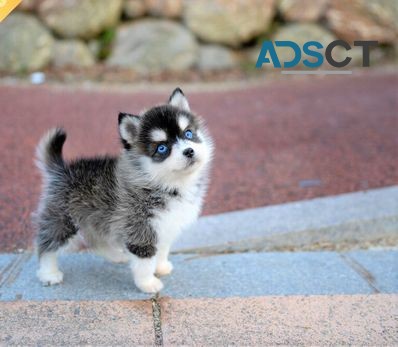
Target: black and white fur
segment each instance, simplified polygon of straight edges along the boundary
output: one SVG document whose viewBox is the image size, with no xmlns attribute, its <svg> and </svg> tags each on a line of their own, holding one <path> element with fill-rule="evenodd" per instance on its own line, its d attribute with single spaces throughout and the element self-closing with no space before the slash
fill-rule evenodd
<svg viewBox="0 0 398 347">
<path fill-rule="evenodd" d="M 129 262 L 136 286 L 144 292 L 159 292 L 164 285 L 155 275 L 166 275 L 172 271 L 172 265 L 168 258 L 171 244 L 181 231 L 197 219 L 207 187 L 209 168 L 213 152 L 213 143 L 202 120 L 191 112 L 188 102 L 182 91 L 178 87 L 170 97 L 168 104 L 149 109 L 139 116 L 123 113 L 119 113 L 119 130 L 123 148 L 119 157 L 101 157 L 64 162 L 62 155 L 62 148 L 67 135 L 62 128 L 51 129 L 42 139 L 37 148 L 37 164 L 43 176 L 43 190 L 39 206 L 33 218 L 37 233 L 36 243 L 40 265 L 37 276 L 45 284 L 50 285 L 62 282 L 64 277 L 57 264 L 57 253 L 66 247 L 72 248 L 82 242 L 97 253 L 114 262 Z M 167 155 L 160 155 L 156 150 L 161 143 L 169 148 Z M 186 138 L 188 128 L 193 134 L 191 139 Z"/>
</svg>

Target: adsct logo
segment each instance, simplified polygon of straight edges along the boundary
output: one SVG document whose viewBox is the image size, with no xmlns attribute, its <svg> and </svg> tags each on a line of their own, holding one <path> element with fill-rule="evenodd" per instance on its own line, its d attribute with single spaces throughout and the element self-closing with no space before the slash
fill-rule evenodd
<svg viewBox="0 0 398 347">
<path fill-rule="evenodd" d="M 0 0 L 0 22 L 8 16 L 11 12 L 11 11 L 15 9 L 17 5 L 22 1 L 20 0 Z"/>
<path fill-rule="evenodd" d="M 314 70 L 323 64 L 325 59 L 332 67 L 339 68 L 346 67 L 350 62 L 352 58 L 348 55 L 348 51 L 351 50 L 350 44 L 342 40 L 336 40 L 328 44 L 323 53 L 324 45 L 317 41 L 308 41 L 301 47 L 296 43 L 292 41 L 264 41 L 256 64 L 256 68 L 261 68 L 265 64 L 272 64 L 274 68 L 282 68 L 282 63 L 284 68 L 290 69 L 296 67 L 302 61 L 304 66 L 310 70 L 282 70 L 281 74 L 351 74 L 353 71 L 343 70 Z M 354 41 L 354 46 L 362 47 L 362 67 L 370 67 L 370 47 L 377 46 L 378 41 Z M 281 47 L 285 49 L 289 49 L 293 51 L 294 55 L 293 60 L 281 62 L 276 51 L 275 47 Z M 332 55 L 332 50 L 338 46 L 343 47 L 347 52 L 346 58 L 340 61 L 336 61 Z M 316 59 L 310 60 L 305 57 L 311 57 Z M 301 59 L 304 54 L 304 60 Z"/>
</svg>

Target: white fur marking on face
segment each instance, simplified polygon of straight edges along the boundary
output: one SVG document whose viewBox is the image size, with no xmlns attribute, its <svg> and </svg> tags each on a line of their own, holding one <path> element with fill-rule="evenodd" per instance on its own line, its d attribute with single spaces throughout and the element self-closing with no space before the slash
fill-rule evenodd
<svg viewBox="0 0 398 347">
<path fill-rule="evenodd" d="M 189 121 L 187 117 L 185 116 L 179 116 L 178 123 L 178 124 L 181 130 L 185 130 L 189 123 Z"/>
<path fill-rule="evenodd" d="M 167 139 L 167 135 L 165 131 L 160 129 L 155 129 L 151 131 L 151 137 L 152 141 L 157 142 L 166 141 Z"/>
</svg>

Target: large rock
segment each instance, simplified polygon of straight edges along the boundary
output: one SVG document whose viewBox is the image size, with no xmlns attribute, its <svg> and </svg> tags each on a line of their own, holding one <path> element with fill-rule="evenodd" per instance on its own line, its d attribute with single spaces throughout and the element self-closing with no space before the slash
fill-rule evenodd
<svg viewBox="0 0 398 347">
<path fill-rule="evenodd" d="M 219 43 L 226 44 L 232 46 L 237 46 L 252 39 L 258 35 L 267 31 L 274 14 L 275 8 L 275 0 L 196 0 L 194 1 L 186 1 L 185 3 L 183 16 L 187 26 L 201 39 L 206 42 Z"/>
<path fill-rule="evenodd" d="M 317 41 L 323 44 L 324 48 L 332 41 L 336 40 L 336 37 L 331 33 L 318 24 L 310 23 L 295 23 L 293 24 L 289 24 L 280 28 L 274 35 L 272 39 L 274 41 L 292 41 L 298 44 L 302 48 L 304 44 L 309 41 Z M 290 48 L 280 47 L 276 47 L 277 54 L 283 68 L 283 62 L 291 61 L 294 57 L 294 51 Z M 307 59 L 313 63 L 316 59 L 305 56 L 304 60 Z M 333 53 L 335 53 L 339 50 L 337 46 Z"/>
<path fill-rule="evenodd" d="M 154 16 L 174 18 L 180 17 L 182 13 L 183 5 L 183 0 L 145 0 L 147 10 L 150 14 Z"/>
<path fill-rule="evenodd" d="M 43 68 L 47 65 L 51 58 L 54 41 L 48 30 L 33 16 L 19 12 L 15 12 L 6 18 L 0 25 L 0 70 L 12 72 L 27 71 L 31 71 Z"/>
<path fill-rule="evenodd" d="M 397 41 L 398 27 L 398 0 L 353 0 L 349 1 L 343 0 L 330 0 L 330 5 L 326 15 L 330 28 L 335 32 L 337 36 L 348 41 L 359 40 L 377 40 L 383 43 L 393 43 Z"/>
<path fill-rule="evenodd" d="M 41 0 L 39 4 L 38 11 L 43 21 L 55 32 L 61 37 L 70 38 L 75 38 L 77 37 L 86 39 L 94 37 L 105 29 L 116 25 L 120 16 L 122 8 L 122 0 L 114 0 L 110 1 L 98 0 Z"/>
<path fill-rule="evenodd" d="M 338 39 L 335 35 L 316 23 L 294 23 L 281 27 L 274 35 L 272 40 L 277 41 L 292 41 L 298 44 L 302 48 L 305 43 L 309 41 L 318 41 L 323 45 L 324 49 L 316 51 L 324 53 L 326 46 L 333 41 Z M 362 48 L 358 47 L 352 46 L 351 50 L 347 51 L 342 47 L 338 46 L 332 50 L 332 57 L 337 61 L 343 61 L 347 56 L 351 57 L 351 61 L 347 67 L 359 65 L 360 67 L 362 64 Z M 283 68 L 283 62 L 291 61 L 294 57 L 293 49 L 281 47 L 275 47 Z M 316 62 L 315 58 L 307 56 L 306 54 L 302 53 L 302 58 L 299 66 L 304 67 L 302 60 L 307 59 L 311 62 Z M 331 67 L 324 58 L 324 65 L 327 69 Z M 257 57 L 260 52 L 260 48 L 258 48 Z M 371 53 L 371 61 L 373 62 L 372 55 Z"/>
<path fill-rule="evenodd" d="M 327 4 L 329 0 L 316 0 L 318 1 L 310 0 L 279 0 L 278 5 L 278 9 L 284 19 L 288 21 L 317 21 L 324 15 L 326 8 Z"/>
<path fill-rule="evenodd" d="M 108 65 L 115 66 L 132 68 L 141 72 L 158 72 L 164 70 L 184 70 L 194 65 L 197 59 L 198 45 L 193 35 L 186 29 L 182 26 L 174 22 L 166 20 L 160 20 L 146 19 L 119 27 L 116 36 L 114 47 L 110 57 L 107 62 Z"/>
<path fill-rule="evenodd" d="M 100 57 L 101 50 L 102 48 L 102 44 L 100 40 L 101 39 L 91 39 L 87 44 L 87 46 L 91 54 L 95 59 Z"/>
<path fill-rule="evenodd" d="M 22 2 L 18 5 L 17 9 L 19 10 L 26 11 L 33 11 L 35 10 L 38 3 L 38 0 L 22 0 Z"/>
<path fill-rule="evenodd" d="M 90 50 L 85 43 L 79 40 L 60 40 L 55 42 L 53 58 L 52 62 L 55 67 L 75 66 L 76 67 L 87 67 L 92 66 L 95 62 L 94 57 Z"/>
<path fill-rule="evenodd" d="M 238 60 L 234 52 L 227 48 L 222 46 L 216 45 L 204 45 L 200 47 L 198 60 L 197 65 L 200 70 L 221 70 L 233 68 L 237 65 Z"/>
<path fill-rule="evenodd" d="M 180 17 L 182 13 L 183 5 L 183 0 L 124 0 L 123 10 L 125 15 L 129 18 L 136 18 L 141 17 L 146 14 L 157 17 L 176 18 Z"/>
<path fill-rule="evenodd" d="M 146 13 L 146 7 L 145 0 L 125 0 L 123 6 L 123 12 L 127 18 L 136 18 L 144 16 Z"/>
</svg>

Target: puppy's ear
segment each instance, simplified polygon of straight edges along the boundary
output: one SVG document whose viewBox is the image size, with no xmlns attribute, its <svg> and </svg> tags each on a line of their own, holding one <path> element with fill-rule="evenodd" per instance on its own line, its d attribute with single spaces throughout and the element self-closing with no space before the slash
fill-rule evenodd
<svg viewBox="0 0 398 347">
<path fill-rule="evenodd" d="M 135 140 L 138 135 L 138 131 L 140 120 L 139 116 L 134 115 L 120 112 L 118 117 L 119 127 L 119 131 L 122 143 L 125 149 L 130 149 Z"/>
<path fill-rule="evenodd" d="M 176 107 L 186 111 L 190 112 L 190 107 L 187 99 L 184 94 L 180 88 L 176 88 L 171 95 L 169 99 L 169 104 Z"/>
</svg>

